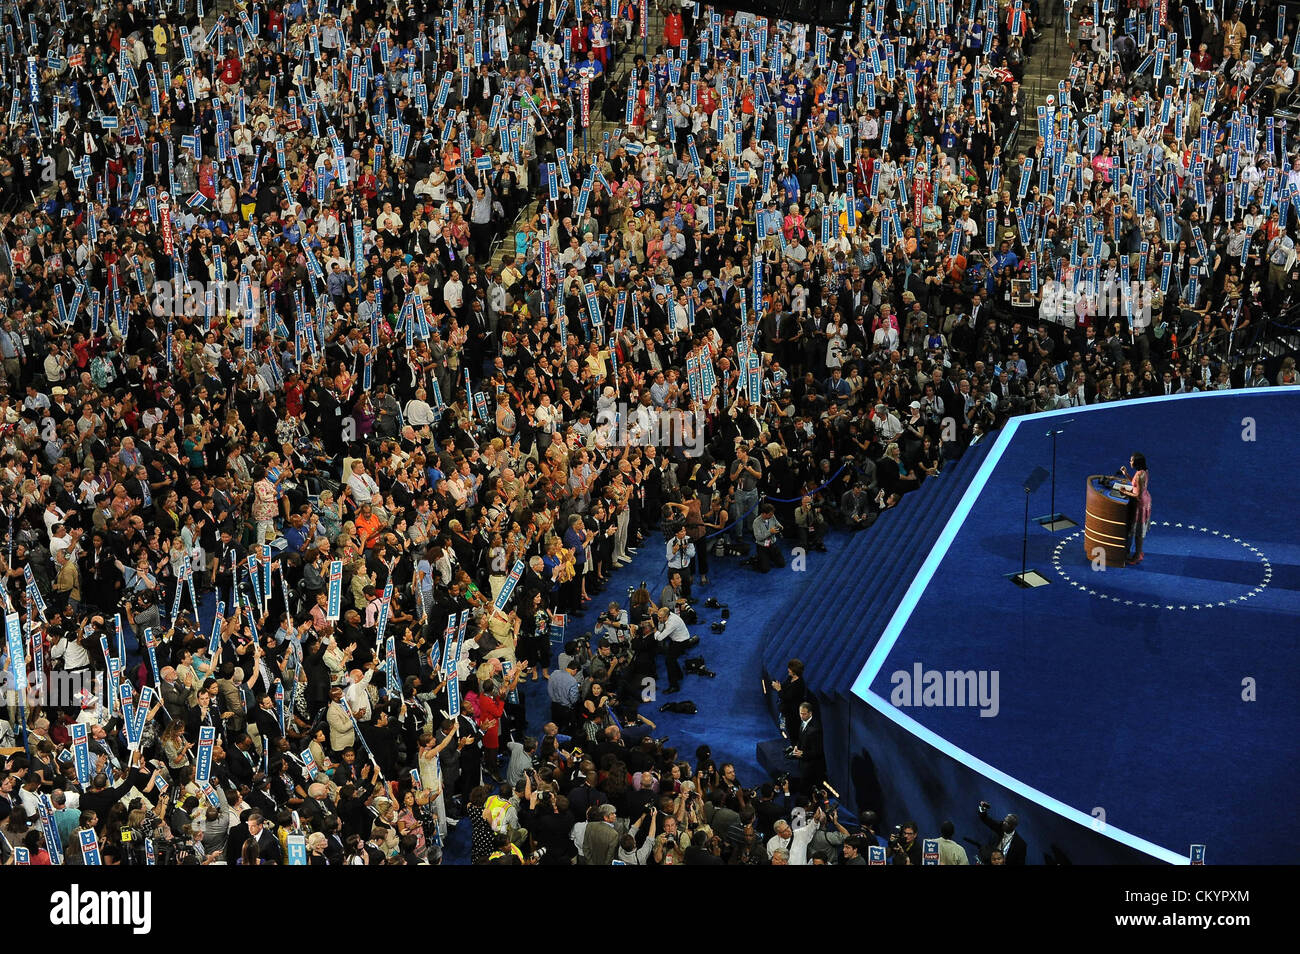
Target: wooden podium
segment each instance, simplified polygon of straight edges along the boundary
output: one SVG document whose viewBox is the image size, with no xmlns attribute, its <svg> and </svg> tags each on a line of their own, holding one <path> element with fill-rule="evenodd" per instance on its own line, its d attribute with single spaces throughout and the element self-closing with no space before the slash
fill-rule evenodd
<svg viewBox="0 0 1300 954">
<path fill-rule="evenodd" d="M 1103 549 L 1107 568 L 1125 566 L 1128 553 L 1128 515 L 1132 500 L 1109 487 L 1116 478 L 1105 475 L 1092 475 L 1087 480 L 1085 515 L 1085 539 L 1086 557 L 1090 561 L 1096 557 L 1095 550 L 1099 548 Z"/>
</svg>

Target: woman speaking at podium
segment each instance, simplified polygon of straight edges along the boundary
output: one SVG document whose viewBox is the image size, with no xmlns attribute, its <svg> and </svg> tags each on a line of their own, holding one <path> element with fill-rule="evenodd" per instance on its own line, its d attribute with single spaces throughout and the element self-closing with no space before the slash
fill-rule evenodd
<svg viewBox="0 0 1300 954">
<path fill-rule="evenodd" d="M 1144 538 L 1151 518 L 1151 497 L 1149 491 L 1149 476 L 1144 455 L 1140 453 L 1134 453 L 1131 457 L 1130 466 L 1135 470 L 1128 485 L 1120 485 L 1117 489 L 1126 496 L 1135 500 L 1128 512 L 1128 534 L 1129 546 L 1132 551 L 1126 561 L 1127 566 L 1142 563 Z M 1127 477 L 1127 469 L 1121 466 L 1120 473 Z"/>
</svg>

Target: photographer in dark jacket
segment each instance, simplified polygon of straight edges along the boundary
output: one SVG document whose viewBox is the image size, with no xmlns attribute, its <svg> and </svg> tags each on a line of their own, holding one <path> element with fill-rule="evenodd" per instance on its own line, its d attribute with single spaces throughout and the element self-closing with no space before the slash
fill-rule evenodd
<svg viewBox="0 0 1300 954">
<path fill-rule="evenodd" d="M 889 841 L 889 849 L 892 864 L 918 866 L 922 865 L 922 843 L 917 837 L 918 827 L 914 821 L 908 821 L 902 825 L 900 829 L 890 834 Z"/>
</svg>

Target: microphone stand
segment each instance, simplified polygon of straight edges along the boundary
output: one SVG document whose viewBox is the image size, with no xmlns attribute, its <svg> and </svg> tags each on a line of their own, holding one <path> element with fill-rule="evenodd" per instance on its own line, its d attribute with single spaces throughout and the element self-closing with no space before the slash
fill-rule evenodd
<svg viewBox="0 0 1300 954">
<path fill-rule="evenodd" d="M 1029 502 L 1032 488 L 1028 485 L 1024 487 L 1025 493 L 1025 504 L 1022 543 L 1022 568 L 1019 574 L 1010 574 L 1010 579 L 1018 586 L 1022 588 L 1035 588 L 1046 584 L 1050 582 L 1037 571 L 1028 571 L 1027 566 L 1028 531 L 1029 517 Z"/>
<path fill-rule="evenodd" d="M 1053 427 L 1045 436 L 1052 438 L 1051 490 L 1050 514 L 1036 518 L 1036 522 L 1051 532 L 1070 528 L 1076 526 L 1076 522 L 1056 510 L 1055 503 L 1055 489 L 1057 442 L 1057 437 L 1063 433 L 1063 429 Z M 1062 424 L 1072 423 L 1074 419 L 1070 419 Z"/>
</svg>

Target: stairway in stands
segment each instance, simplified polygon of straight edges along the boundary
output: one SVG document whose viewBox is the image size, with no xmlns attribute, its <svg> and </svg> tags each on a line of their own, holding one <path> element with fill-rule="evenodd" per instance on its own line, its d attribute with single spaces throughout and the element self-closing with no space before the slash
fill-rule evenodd
<svg viewBox="0 0 1300 954">
<path fill-rule="evenodd" d="M 537 213 L 541 205 L 540 197 L 536 196 L 520 210 L 515 221 L 493 245 L 491 264 L 499 270 L 507 254 L 513 254 L 515 247 L 515 233 Z M 606 82 L 616 83 L 631 69 L 635 56 L 643 52 L 643 44 L 639 37 L 634 35 L 632 42 L 618 45 L 619 54 L 606 73 Z M 598 148 L 606 132 L 613 133 L 622 126 L 621 117 L 617 122 L 605 121 L 602 108 L 602 96 L 593 96 L 590 103 L 590 114 L 591 124 L 588 135 L 591 148 Z M 647 45 L 652 54 L 656 47 L 656 36 L 662 43 L 663 29 L 663 17 L 652 6 Z"/>
<path fill-rule="evenodd" d="M 1038 27 L 1042 38 L 1033 45 L 1026 66 L 1021 88 L 1025 94 L 1025 112 L 1011 152 L 1014 156 L 1033 147 L 1038 134 L 1037 107 L 1046 103 L 1047 96 L 1057 94 L 1059 82 L 1068 77 L 1073 54 L 1065 29 L 1065 17 L 1060 0 L 1049 0 L 1043 4 L 1043 9 L 1051 11 Z"/>
</svg>

